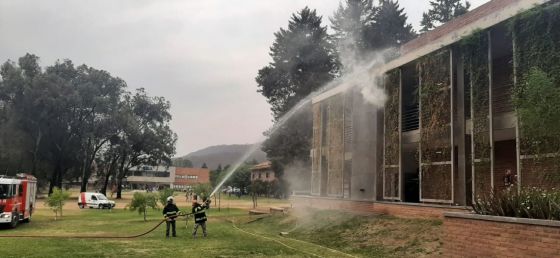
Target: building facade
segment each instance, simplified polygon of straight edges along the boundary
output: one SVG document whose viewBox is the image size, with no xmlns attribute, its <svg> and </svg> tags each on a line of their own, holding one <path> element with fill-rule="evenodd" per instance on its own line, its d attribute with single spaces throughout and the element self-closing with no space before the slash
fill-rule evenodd
<svg viewBox="0 0 560 258">
<path fill-rule="evenodd" d="M 272 169 L 272 164 L 269 160 L 264 162 L 260 163 L 251 168 L 251 182 L 259 180 L 259 181 L 268 182 L 272 182 L 272 181 L 276 180 L 275 174 L 273 170 Z"/>
<path fill-rule="evenodd" d="M 176 167 L 175 172 L 175 178 L 173 183 L 171 186 L 173 189 L 186 191 L 192 187 L 197 184 L 205 184 L 210 183 L 209 176 L 210 170 L 206 168 L 190 168 Z"/>
<path fill-rule="evenodd" d="M 388 100 L 379 107 L 366 103 L 357 89 L 346 89 L 342 86 L 328 90 L 312 100 L 313 106 L 312 172 L 311 195 L 354 200 L 361 200 L 440 204 L 465 206 L 470 204 L 473 198 L 512 186 L 519 191 L 523 187 L 560 187 L 560 139 L 554 131 L 547 135 L 536 136 L 527 132 L 530 117 L 521 115 L 514 100 L 521 98 L 535 68 L 553 84 L 560 88 L 560 17 L 559 1 L 533 0 L 493 0 L 464 15 L 422 35 L 401 47 L 398 57 L 383 65 L 372 68 L 371 74 L 383 74 L 378 83 L 385 91 Z M 544 116 L 543 126 L 548 124 Z"/>
<path fill-rule="evenodd" d="M 154 166 L 142 165 L 135 167 L 131 168 L 129 172 L 130 176 L 126 178 L 127 185 L 132 189 L 150 190 L 170 187 L 174 181 L 176 168 L 171 166 Z"/>
</svg>

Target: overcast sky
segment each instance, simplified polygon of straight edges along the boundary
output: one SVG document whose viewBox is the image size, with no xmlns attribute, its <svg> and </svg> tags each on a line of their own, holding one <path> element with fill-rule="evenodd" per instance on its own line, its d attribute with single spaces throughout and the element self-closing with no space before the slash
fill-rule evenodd
<svg viewBox="0 0 560 258">
<path fill-rule="evenodd" d="M 151 95 L 162 96 L 171 101 L 172 127 L 179 137 L 177 148 L 178 156 L 212 145 L 221 144 L 252 143 L 258 140 L 264 131 L 272 125 L 270 110 L 265 98 L 256 92 L 257 87 L 254 79 L 258 70 L 269 62 L 268 50 L 274 39 L 273 33 L 281 27 L 286 27 L 290 14 L 306 6 L 316 9 L 326 23 L 338 5 L 339 0 L 200 0 L 164 1 L 126 0 L 66 1 L 56 0 L 46 1 L 0 0 L 0 61 L 14 60 L 28 52 L 40 56 L 42 66 L 52 65 L 57 59 L 70 59 L 76 64 L 85 64 L 99 69 L 103 69 L 125 80 L 131 88 L 145 87 Z M 418 28 L 422 12 L 428 8 L 428 0 L 400 0 L 401 5 L 409 17 L 409 22 Z M 474 8 L 488 0 L 471 0 Z"/>
</svg>

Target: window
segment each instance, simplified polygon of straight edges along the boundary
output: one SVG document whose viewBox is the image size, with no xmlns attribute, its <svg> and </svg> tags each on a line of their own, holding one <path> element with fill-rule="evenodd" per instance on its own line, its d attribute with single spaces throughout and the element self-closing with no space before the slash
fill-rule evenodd
<svg viewBox="0 0 560 258">
<path fill-rule="evenodd" d="M 259 173 L 258 176 L 259 179 L 261 179 L 261 173 Z"/>
<path fill-rule="evenodd" d="M 23 190 L 24 192 L 23 188 L 23 185 L 21 184 L 19 184 L 18 190 L 18 194 L 19 196 L 23 196 Z"/>
<path fill-rule="evenodd" d="M 265 176 L 267 178 L 269 178 L 269 172 L 267 172 Z"/>
<path fill-rule="evenodd" d="M 0 199 L 4 199 L 12 197 L 11 192 L 12 192 L 11 187 L 11 185 L 7 184 L 0 184 Z"/>
<path fill-rule="evenodd" d="M 91 196 L 91 200 L 96 201 L 97 201 L 97 197 L 93 195 Z"/>
</svg>

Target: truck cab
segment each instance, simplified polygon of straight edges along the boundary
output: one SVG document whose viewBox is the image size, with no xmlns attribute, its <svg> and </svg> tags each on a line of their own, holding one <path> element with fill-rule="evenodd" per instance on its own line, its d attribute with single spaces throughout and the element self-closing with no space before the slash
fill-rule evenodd
<svg viewBox="0 0 560 258">
<path fill-rule="evenodd" d="M 6 177 L 0 177 L 0 223 L 10 225 L 10 227 L 14 228 L 21 222 L 30 222 L 33 211 L 34 211 L 36 194 L 36 179 L 32 176 L 24 174 L 18 174 L 17 177 L 12 178 Z"/>
<path fill-rule="evenodd" d="M 78 205 L 80 209 L 86 208 L 86 207 L 90 208 L 105 209 L 111 209 L 115 207 L 115 202 L 110 200 L 104 195 L 100 193 L 86 192 L 81 192 L 78 199 Z"/>
</svg>

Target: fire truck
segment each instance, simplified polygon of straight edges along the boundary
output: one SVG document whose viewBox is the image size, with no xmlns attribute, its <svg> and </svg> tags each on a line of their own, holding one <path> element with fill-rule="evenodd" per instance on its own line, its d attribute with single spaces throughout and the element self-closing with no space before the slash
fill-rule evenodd
<svg viewBox="0 0 560 258">
<path fill-rule="evenodd" d="M 19 174 L 15 177 L 8 177 L 0 176 L 0 223 L 4 224 L 7 223 L 10 227 L 14 228 L 21 222 L 30 222 L 32 214 L 36 205 L 35 198 L 36 200 L 37 182 L 35 177 L 25 174 Z"/>
</svg>

